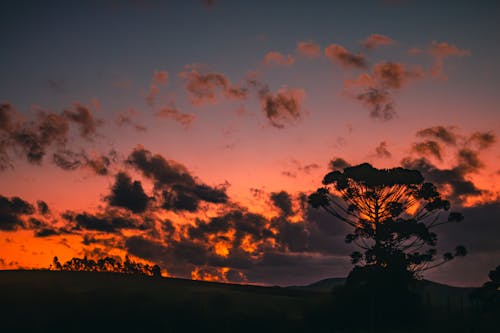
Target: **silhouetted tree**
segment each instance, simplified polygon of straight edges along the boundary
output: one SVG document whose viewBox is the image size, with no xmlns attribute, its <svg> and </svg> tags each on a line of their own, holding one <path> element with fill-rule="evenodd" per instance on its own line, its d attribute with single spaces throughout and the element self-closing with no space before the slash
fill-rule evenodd
<svg viewBox="0 0 500 333">
<path fill-rule="evenodd" d="M 323 180 L 323 186 L 309 196 L 309 203 L 315 208 L 322 208 L 338 220 L 352 227 L 352 232 L 346 236 L 345 242 L 355 244 L 362 250 L 351 253 L 351 262 L 356 265 L 347 278 L 344 300 L 351 302 L 353 307 L 365 306 L 365 310 L 372 318 L 375 312 L 379 312 L 377 321 L 380 321 L 380 311 L 385 311 L 386 316 L 392 311 L 391 320 L 406 320 L 403 316 L 397 315 L 398 311 L 409 311 L 409 306 L 414 303 L 409 288 L 410 283 L 422 272 L 447 262 L 457 256 L 466 256 L 466 249 L 462 246 L 457 246 L 454 253 L 448 252 L 444 254 L 442 260 L 435 264 L 437 236 L 432 230 L 440 225 L 462 221 L 463 217 L 460 213 L 452 212 L 442 220 L 440 212 L 449 210 L 450 202 L 443 199 L 434 184 L 425 182 L 419 171 L 401 168 L 385 169 L 377 169 L 366 163 L 359 165 L 345 168 L 343 172 L 335 171 L 328 173 Z M 367 322 L 376 320 L 367 317 Z M 391 310 L 382 309 L 386 307 Z"/>
<path fill-rule="evenodd" d="M 451 212 L 446 219 L 440 219 L 439 211 L 448 211 L 450 207 L 449 201 L 443 199 L 433 184 L 425 182 L 419 171 L 401 168 L 377 169 L 366 163 L 361 165 L 345 168 L 343 173 L 339 171 L 330 172 L 323 179 L 324 186 L 309 196 L 309 203 L 316 208 L 321 207 L 339 220 L 353 227 L 353 232 L 347 235 L 345 241 L 359 246 L 364 252 L 354 252 L 351 257 L 354 264 L 399 270 L 405 270 L 413 274 L 435 267 L 458 256 L 463 256 L 467 253 L 463 246 L 457 246 L 454 253 L 448 252 L 443 255 L 443 260 L 435 265 L 429 264 L 435 260 L 437 235 L 430 230 L 443 224 L 463 221 L 461 213 Z"/>
<path fill-rule="evenodd" d="M 89 260 L 86 256 L 83 258 L 79 258 L 75 257 L 62 264 L 59 261 L 58 257 L 54 257 L 53 262 L 48 269 L 63 271 L 79 271 L 102 272 L 112 272 L 128 274 L 154 276 L 161 277 L 161 268 L 157 265 L 152 266 L 148 264 L 144 264 L 132 261 L 127 255 L 123 265 L 120 258 L 116 259 L 111 257 L 100 258 L 96 261 L 91 259 Z"/>
<path fill-rule="evenodd" d="M 490 280 L 485 283 L 482 287 L 474 291 L 471 296 L 475 299 L 479 299 L 483 305 L 485 310 L 500 309 L 500 264 L 496 269 L 489 272 L 488 276 Z"/>
<path fill-rule="evenodd" d="M 155 265 L 153 266 L 151 271 L 153 276 L 157 277 L 161 277 L 161 268 L 157 265 Z"/>
<path fill-rule="evenodd" d="M 53 269 L 57 270 L 61 270 L 62 268 L 62 267 L 57 256 L 56 255 L 53 259 Z"/>
</svg>

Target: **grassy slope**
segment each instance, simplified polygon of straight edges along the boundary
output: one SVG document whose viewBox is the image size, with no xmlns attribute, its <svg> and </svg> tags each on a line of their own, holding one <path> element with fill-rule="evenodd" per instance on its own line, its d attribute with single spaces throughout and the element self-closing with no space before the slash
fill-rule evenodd
<svg viewBox="0 0 500 333">
<path fill-rule="evenodd" d="M 223 284 L 179 279 L 157 278 L 105 273 L 34 271 L 0 271 L 0 327 L 5 328 L 4 332 L 80 332 L 111 331 L 144 332 L 150 331 L 165 332 L 307 332 L 305 317 L 327 298 L 331 294 L 316 291 L 327 285 L 337 285 L 341 279 L 324 280 L 311 285 L 311 291 L 306 288 L 286 288 Z M 439 305 L 451 298 L 465 297 L 470 290 L 427 282 L 422 287 L 423 293 L 429 295 L 437 306 L 433 312 L 439 324 L 435 327 L 445 328 L 449 320 L 455 320 L 458 308 L 443 307 Z M 470 327 L 478 325 L 470 320 L 466 319 L 465 323 Z M 456 321 L 454 331 L 464 325 Z"/>
<path fill-rule="evenodd" d="M 268 329 L 288 331 L 285 327 L 294 327 L 302 321 L 302 308 L 315 297 L 315 293 L 279 288 L 222 284 L 187 280 L 124 275 L 108 273 L 31 271 L 1 271 L 0 276 L 0 307 L 3 324 L 17 331 L 72 331 L 87 331 L 91 329 L 141 331 L 152 329 L 162 332 L 176 332 L 190 330 L 216 331 L 220 332 L 231 331 L 233 327 L 238 327 L 238 331 L 267 331 Z"/>
</svg>

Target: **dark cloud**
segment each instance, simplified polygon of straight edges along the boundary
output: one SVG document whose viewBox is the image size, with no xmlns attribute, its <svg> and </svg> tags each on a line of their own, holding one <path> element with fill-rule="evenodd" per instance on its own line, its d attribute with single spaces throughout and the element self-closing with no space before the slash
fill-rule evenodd
<svg viewBox="0 0 500 333">
<path fill-rule="evenodd" d="M 360 54 L 356 54 L 352 53 L 342 46 L 336 44 L 332 44 L 325 48 L 324 53 L 325 55 L 331 62 L 339 64 L 342 68 L 355 68 L 362 69 L 367 67 L 367 61 L 364 55 Z"/>
<path fill-rule="evenodd" d="M 188 128 L 195 119 L 195 115 L 187 113 L 184 113 L 180 111 L 175 107 L 166 107 L 157 111 L 155 114 L 158 118 L 169 119 L 171 119 L 177 122 L 186 128 Z"/>
<path fill-rule="evenodd" d="M 252 88 L 256 89 L 259 98 L 260 98 L 262 110 L 271 125 L 280 129 L 284 128 L 286 125 L 294 123 L 302 117 L 305 111 L 302 105 L 306 94 L 304 90 L 299 88 L 288 88 L 286 87 L 279 89 L 274 93 L 272 92 L 267 84 L 260 81 L 257 76 L 257 73 L 252 73 L 247 79 L 247 85 Z"/>
<path fill-rule="evenodd" d="M 391 38 L 387 36 L 379 34 L 372 34 L 360 43 L 368 50 L 372 50 L 380 46 L 384 46 L 393 44 L 394 40 Z"/>
<path fill-rule="evenodd" d="M 71 121 L 77 124 L 79 128 L 81 136 L 88 139 L 95 135 L 97 128 L 103 122 L 95 118 L 90 109 L 85 106 L 78 104 L 76 104 L 73 110 L 65 110 L 64 115 Z"/>
<path fill-rule="evenodd" d="M 183 72 L 179 73 L 179 77 L 185 79 L 186 83 L 185 87 L 193 105 L 201 105 L 207 103 L 215 103 L 219 94 L 228 99 L 243 100 L 247 98 L 248 92 L 246 88 L 233 85 L 224 74 L 214 72 L 204 73 L 200 72 L 200 66 L 192 65 L 188 65 Z"/>
<path fill-rule="evenodd" d="M 486 149 L 490 147 L 495 143 L 496 143 L 496 137 L 493 133 L 489 132 L 475 132 L 469 137 L 468 142 L 468 143 L 473 144 L 477 146 L 477 149 L 481 150 Z"/>
<path fill-rule="evenodd" d="M 120 247 L 122 247 L 123 243 L 120 238 L 116 237 L 115 235 L 109 236 L 104 236 L 104 237 L 100 235 L 99 236 L 94 233 L 89 232 L 84 234 L 83 233 L 83 237 L 82 244 L 89 246 L 88 245 L 96 244 L 101 245 L 107 248 Z"/>
<path fill-rule="evenodd" d="M 478 152 L 465 148 L 461 148 L 457 154 L 458 164 L 457 169 L 458 167 L 463 174 L 468 173 L 475 172 L 485 166 L 479 158 Z"/>
<path fill-rule="evenodd" d="M 310 235 L 309 227 L 308 223 L 303 221 L 297 222 L 288 222 L 285 218 L 279 217 L 272 220 L 271 223 L 272 227 L 276 228 L 277 232 L 276 237 L 277 244 L 278 244 L 281 251 L 298 253 L 307 251 L 309 249 Z"/>
<path fill-rule="evenodd" d="M 61 215 L 66 220 L 71 223 L 71 232 L 77 232 L 82 229 L 110 233 L 117 233 L 124 229 L 146 230 L 152 227 L 148 221 L 139 217 L 134 217 L 112 210 L 108 210 L 94 214 L 86 212 L 78 213 L 68 211 Z"/>
<path fill-rule="evenodd" d="M 0 104 L 0 130 L 7 132 L 9 132 L 12 130 L 13 124 L 14 110 L 13 106 L 9 103 L 2 103 L 4 104 Z"/>
<path fill-rule="evenodd" d="M 35 231 L 35 232 L 34 236 L 39 238 L 52 236 L 59 235 L 60 235 L 60 232 L 57 230 L 53 228 L 42 228 L 40 229 Z"/>
<path fill-rule="evenodd" d="M 374 65 L 371 74 L 366 73 L 362 74 L 357 78 L 353 80 L 346 80 L 344 83 L 345 88 L 354 91 L 354 98 L 360 102 L 370 110 L 370 117 L 386 120 L 393 119 L 396 114 L 394 107 L 394 103 L 392 95 L 406 85 L 409 81 L 423 77 L 424 73 L 420 67 L 410 68 L 402 64 L 393 62 L 382 62 Z"/>
<path fill-rule="evenodd" d="M 64 116 L 58 114 L 39 111 L 36 120 L 28 122 L 17 123 L 10 133 L 10 139 L 13 145 L 21 148 L 28 161 L 35 164 L 40 164 L 43 158 L 46 154 L 46 150 L 53 144 L 60 146 L 64 146 L 67 141 L 69 128 L 69 124 Z"/>
<path fill-rule="evenodd" d="M 344 168 L 351 166 L 351 164 L 341 158 L 335 158 L 331 160 L 328 165 L 329 169 L 336 171 L 335 170 L 343 171 Z"/>
<path fill-rule="evenodd" d="M 259 91 L 259 96 L 260 96 L 262 108 L 271 125 L 277 128 L 284 128 L 285 124 L 294 122 L 302 117 L 303 110 L 302 103 L 305 96 L 305 91 L 302 89 L 296 89 L 288 88 L 280 89 L 273 95 L 266 86 Z"/>
<path fill-rule="evenodd" d="M 425 138 L 426 140 L 414 143 L 411 150 L 424 157 L 420 158 L 405 158 L 402 163 L 410 168 L 414 168 L 420 171 L 429 180 L 441 185 L 447 185 L 451 191 L 450 195 L 450 199 L 457 203 L 462 203 L 469 197 L 490 194 L 487 190 L 479 189 L 469 178 L 470 174 L 478 173 L 485 166 L 480 157 L 481 151 L 490 147 L 495 143 L 496 139 L 495 135 L 490 132 L 475 132 L 469 136 L 459 133 L 454 127 L 448 126 L 435 126 L 420 130 L 416 133 L 416 137 Z M 445 147 L 453 149 L 455 159 L 450 167 L 441 169 L 429 161 L 428 157 L 432 156 L 441 162 L 443 159 Z"/>
<path fill-rule="evenodd" d="M 193 212 L 197 211 L 199 207 L 200 199 L 192 194 L 184 192 L 183 189 L 179 190 L 179 187 L 176 187 L 176 189 L 171 191 L 163 191 L 163 203 L 162 207 L 168 210 L 179 211 L 184 211 Z"/>
<path fill-rule="evenodd" d="M 140 236 L 133 236 L 126 239 L 125 244 L 126 249 L 129 253 L 138 257 L 160 263 L 164 262 L 167 256 L 167 248 L 161 243 L 150 240 Z"/>
<path fill-rule="evenodd" d="M 285 191 L 282 191 L 278 192 L 272 192 L 270 195 L 270 199 L 274 206 L 275 206 L 280 209 L 281 212 L 284 217 L 288 216 L 293 215 L 292 202 L 291 196 Z"/>
<path fill-rule="evenodd" d="M 200 201 L 217 204 L 227 202 L 228 198 L 224 187 L 217 188 L 209 186 L 198 181 L 192 176 L 185 166 L 171 160 L 167 160 L 162 156 L 158 154 L 154 155 L 149 151 L 139 146 L 128 156 L 127 163 L 139 171 L 146 177 L 153 181 L 156 189 L 162 189 L 164 202 L 163 207 L 167 209 L 193 211 L 197 210 Z"/>
<path fill-rule="evenodd" d="M 129 110 L 122 112 L 118 114 L 116 120 L 116 124 L 119 126 L 130 126 L 136 130 L 140 132 L 144 132 L 148 129 L 145 126 L 137 122 L 134 118 L 138 117 L 140 113 L 133 109 L 129 109 Z"/>
<path fill-rule="evenodd" d="M 393 155 L 390 152 L 387 148 L 387 143 L 384 141 L 382 141 L 375 149 L 375 153 L 378 158 L 389 158 Z"/>
<path fill-rule="evenodd" d="M 14 197 L 8 198 L 0 195 L 0 231 L 32 230 L 35 237 L 44 237 L 63 234 L 69 232 L 64 228 L 58 228 L 53 225 L 55 221 L 48 222 L 48 219 L 52 217 L 50 210 L 45 201 L 39 199 L 36 203 L 36 206 L 18 197 Z"/>
<path fill-rule="evenodd" d="M 12 157 L 9 152 L 25 157 L 29 163 L 40 165 L 50 149 L 55 151 L 52 156 L 52 160 L 57 166 L 67 170 L 72 170 L 78 168 L 83 157 L 82 153 L 77 153 L 67 147 L 70 136 L 70 127 L 71 123 L 77 124 L 81 136 L 90 140 L 96 133 L 96 128 L 102 121 L 95 120 L 89 109 L 78 104 L 75 110 L 71 111 L 67 110 L 61 113 L 50 112 L 38 109 L 33 119 L 25 119 L 16 113 L 11 104 L 1 104 L 0 109 L 0 170 L 12 166 Z"/>
<path fill-rule="evenodd" d="M 0 196 L 0 230 L 7 231 L 12 231 L 18 229 L 22 229 L 26 227 L 22 217 L 30 215 L 35 212 L 35 208 L 29 203 L 18 197 L 11 197 L 10 199 L 1 195 Z"/>
<path fill-rule="evenodd" d="M 46 215 L 50 214 L 50 210 L 48 205 L 45 201 L 41 200 L 38 200 L 37 202 L 37 206 L 38 212 L 42 215 Z"/>
<path fill-rule="evenodd" d="M 292 166 L 296 169 L 293 171 L 288 170 L 282 171 L 282 173 L 281 174 L 288 177 L 295 178 L 299 172 L 302 173 L 306 174 L 310 174 L 313 170 L 319 169 L 321 167 L 319 165 L 315 163 L 311 163 L 304 165 L 298 160 L 294 159 L 291 159 L 291 162 Z"/>
<path fill-rule="evenodd" d="M 442 161 L 442 151 L 441 147 L 438 142 L 431 140 L 426 140 L 426 141 L 415 143 L 412 148 L 413 151 L 421 155 L 426 156 L 433 156 L 439 160 Z"/>
<path fill-rule="evenodd" d="M 282 171 L 281 175 L 282 174 L 284 176 L 292 178 L 296 178 L 298 176 L 294 173 L 289 171 Z"/>
<path fill-rule="evenodd" d="M 438 234 L 440 247 L 446 251 L 458 244 L 463 244 L 468 249 L 468 256 L 463 260 L 456 260 L 435 270 L 430 271 L 425 277 L 436 281 L 455 281 L 461 285 L 478 286 L 487 280 L 487 273 L 492 267 L 496 267 L 500 261 L 500 244 L 497 237 L 500 233 L 500 225 L 497 217 L 500 216 L 500 202 L 498 201 L 458 209 L 464 215 L 464 220 L 457 224 L 453 224 L 443 225 Z"/>
<path fill-rule="evenodd" d="M 455 131 L 454 127 L 435 126 L 420 130 L 416 133 L 417 137 L 437 139 L 444 143 L 448 145 L 456 145 L 458 138 L 458 136 Z"/>
<path fill-rule="evenodd" d="M 248 234 L 255 241 L 262 241 L 267 238 L 271 238 L 275 235 L 268 228 L 270 222 L 263 216 L 258 214 L 252 213 L 242 210 L 233 210 L 220 216 L 212 218 L 207 222 L 207 221 L 198 220 L 195 226 L 188 227 L 188 234 L 191 239 L 209 239 L 211 234 L 226 233 L 232 229 L 235 229 L 234 241 L 236 245 L 241 245 L 244 237 Z"/>
<path fill-rule="evenodd" d="M 382 62 L 374 65 L 373 70 L 373 75 L 378 85 L 387 89 L 399 89 L 403 87 L 410 79 L 415 79 L 423 77 L 424 74 L 422 69 L 418 67 L 413 69 L 406 68 L 403 64 L 392 62 Z"/>
<path fill-rule="evenodd" d="M 131 254 L 160 264 L 175 276 L 192 278 L 219 279 L 219 281 L 239 282 L 251 276 L 251 281 L 268 282 L 276 278 L 276 270 L 280 272 L 281 282 L 291 280 L 283 278 L 287 274 L 298 274 L 297 259 L 308 267 L 322 270 L 322 262 L 348 262 L 346 246 L 343 241 L 344 233 L 343 225 L 339 223 L 319 210 L 310 210 L 307 205 L 305 194 L 296 198 L 302 203 L 298 209 L 304 212 L 304 219 L 294 222 L 288 221 L 288 216 L 299 212 L 293 212 L 291 203 L 293 199 L 290 195 L 283 191 L 271 194 L 273 204 L 277 205 L 284 214 L 270 219 L 262 215 L 250 212 L 243 208 L 235 206 L 230 210 L 221 211 L 219 215 L 204 220 L 199 218 L 192 223 L 180 224 L 167 220 L 161 222 L 160 233 L 150 233 L 154 226 L 145 215 L 132 217 L 116 210 L 107 210 L 98 214 L 68 212 L 64 214 L 70 232 L 83 235 L 83 242 L 87 245 L 103 245 L 107 248 L 119 247 Z M 62 231 L 44 226 L 37 229 L 39 237 L 49 236 Z M 131 237 L 125 237 L 121 230 L 132 229 L 142 232 Z M 306 277 L 302 272 L 300 278 L 313 280 L 319 275 L 309 272 Z M 108 242 L 101 233 L 107 233 L 119 238 Z M 199 195 L 205 198 L 214 194 L 207 186 L 205 196 Z M 349 269 L 342 267 L 342 277 Z M 126 182 L 129 187 L 131 180 Z"/>
<path fill-rule="evenodd" d="M 126 162 L 144 174 L 145 177 L 152 179 L 157 187 L 161 187 L 164 185 L 183 184 L 187 186 L 195 186 L 195 181 L 184 165 L 171 160 L 167 161 L 164 157 L 158 154 L 153 154 L 149 151 L 141 147 L 137 147 L 132 151 Z"/>
<path fill-rule="evenodd" d="M 112 163 L 116 161 L 117 155 L 113 149 L 106 155 L 100 155 L 88 156 L 84 151 L 76 152 L 69 149 L 61 149 L 52 154 L 52 162 L 61 169 L 69 171 L 81 168 L 92 171 L 94 174 L 104 176 L 108 174 Z"/>
<path fill-rule="evenodd" d="M 115 176 L 115 182 L 111 190 L 111 194 L 106 198 L 110 205 L 125 208 L 135 213 L 141 213 L 146 210 L 150 199 L 145 193 L 140 181 L 133 181 L 128 174 L 121 172 Z"/>
<path fill-rule="evenodd" d="M 4 142 L 0 140 L 0 171 L 3 171 L 9 168 L 13 168 L 11 161 L 7 152 L 7 146 Z"/>
<path fill-rule="evenodd" d="M 480 195 L 484 192 L 476 187 L 474 183 L 466 178 L 467 173 L 469 170 L 467 166 L 460 164 L 454 167 L 447 169 L 440 169 L 425 158 L 411 159 L 413 158 L 404 158 L 401 165 L 406 168 L 420 171 L 426 180 L 438 185 L 449 185 L 451 189 L 451 193 L 449 195 L 449 199 L 460 204 L 466 197 Z"/>
<path fill-rule="evenodd" d="M 85 158 L 85 162 L 83 166 L 95 173 L 97 175 L 105 176 L 109 174 L 109 170 L 113 162 L 116 162 L 117 158 L 117 154 L 115 150 L 111 150 L 107 155 L 96 155 L 91 157 L 87 156 Z"/>
<path fill-rule="evenodd" d="M 359 94 L 355 97 L 365 106 L 370 109 L 370 116 L 376 119 L 389 120 L 393 119 L 396 114 L 394 107 L 394 103 L 392 97 L 388 91 L 383 89 L 375 88 L 370 88 Z"/>
<path fill-rule="evenodd" d="M 178 224 L 174 227 L 172 223 L 167 221 L 164 241 L 141 236 L 135 236 L 127 239 L 126 250 L 130 253 L 160 263 L 165 266 L 170 273 L 178 276 L 198 278 L 203 271 L 213 273 L 218 272 L 231 270 L 239 273 L 234 276 L 223 273 L 224 281 L 238 282 L 238 277 L 253 276 L 253 281 L 268 281 L 276 276 L 271 268 L 279 269 L 282 274 L 296 272 L 296 258 L 313 257 L 313 262 L 330 261 L 332 256 L 338 256 L 338 260 L 348 262 L 348 254 L 351 249 L 343 242 L 345 231 L 343 225 L 319 210 L 310 211 L 306 204 L 302 204 L 306 219 L 291 223 L 284 215 L 270 219 L 258 214 L 249 212 L 242 208 L 236 208 L 206 220 L 197 219 L 194 224 Z M 342 268 L 344 276 L 349 269 Z M 285 205 L 285 210 L 290 212 L 291 208 Z M 299 200 L 306 201 L 304 194 Z M 210 278 L 207 274 L 204 278 Z"/>
<path fill-rule="evenodd" d="M 300 170 L 307 174 L 309 174 L 312 170 L 320 168 L 319 167 L 319 165 L 315 163 L 313 163 L 305 165 L 298 169 Z"/>
<path fill-rule="evenodd" d="M 61 149 L 52 154 L 52 161 L 55 165 L 64 170 L 75 170 L 82 166 L 82 162 L 85 158 L 84 154 L 80 152 L 75 152 L 71 150 L 67 149 Z"/>
</svg>

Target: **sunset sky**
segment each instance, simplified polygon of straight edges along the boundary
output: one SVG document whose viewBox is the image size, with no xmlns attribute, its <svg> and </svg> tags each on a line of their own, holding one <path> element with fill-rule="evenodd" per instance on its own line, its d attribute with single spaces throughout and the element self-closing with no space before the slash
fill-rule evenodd
<svg viewBox="0 0 500 333">
<path fill-rule="evenodd" d="M 304 284 L 328 277 L 345 277 L 352 267 L 348 255 L 357 248 L 343 242 L 348 229 L 329 216 L 308 206 L 305 197 L 320 186 L 323 176 L 332 169 L 368 162 L 378 168 L 404 167 L 418 170 L 444 192 L 455 210 L 464 213 L 465 221 L 438 229 L 438 247 L 446 251 L 460 243 L 466 246 L 470 254 L 426 273 L 424 278 L 460 286 L 477 286 L 487 280 L 487 272 L 500 264 L 500 48 L 500 4 L 496 1 L 426 1 L 406 0 L 326 1 L 210 1 L 98 0 L 94 1 L 2 1 L 0 5 L 1 74 L 0 95 L 0 269 L 47 267 L 56 254 L 62 262 L 76 256 L 130 255 L 139 260 L 158 263 L 168 276 L 222 281 L 278 285 Z"/>
</svg>

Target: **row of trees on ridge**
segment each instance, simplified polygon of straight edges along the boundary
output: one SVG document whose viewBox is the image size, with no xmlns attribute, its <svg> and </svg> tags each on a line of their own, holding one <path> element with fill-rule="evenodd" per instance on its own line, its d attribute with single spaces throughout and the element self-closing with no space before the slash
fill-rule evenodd
<svg viewBox="0 0 500 333">
<path fill-rule="evenodd" d="M 100 272 L 111 272 L 138 275 L 143 275 L 161 277 L 161 266 L 145 264 L 133 261 L 127 255 L 124 261 L 109 256 L 95 260 L 89 259 L 85 256 L 82 258 L 75 257 L 63 263 L 59 262 L 58 256 L 55 256 L 49 268 L 50 270 L 65 271 L 77 271 Z"/>
</svg>

